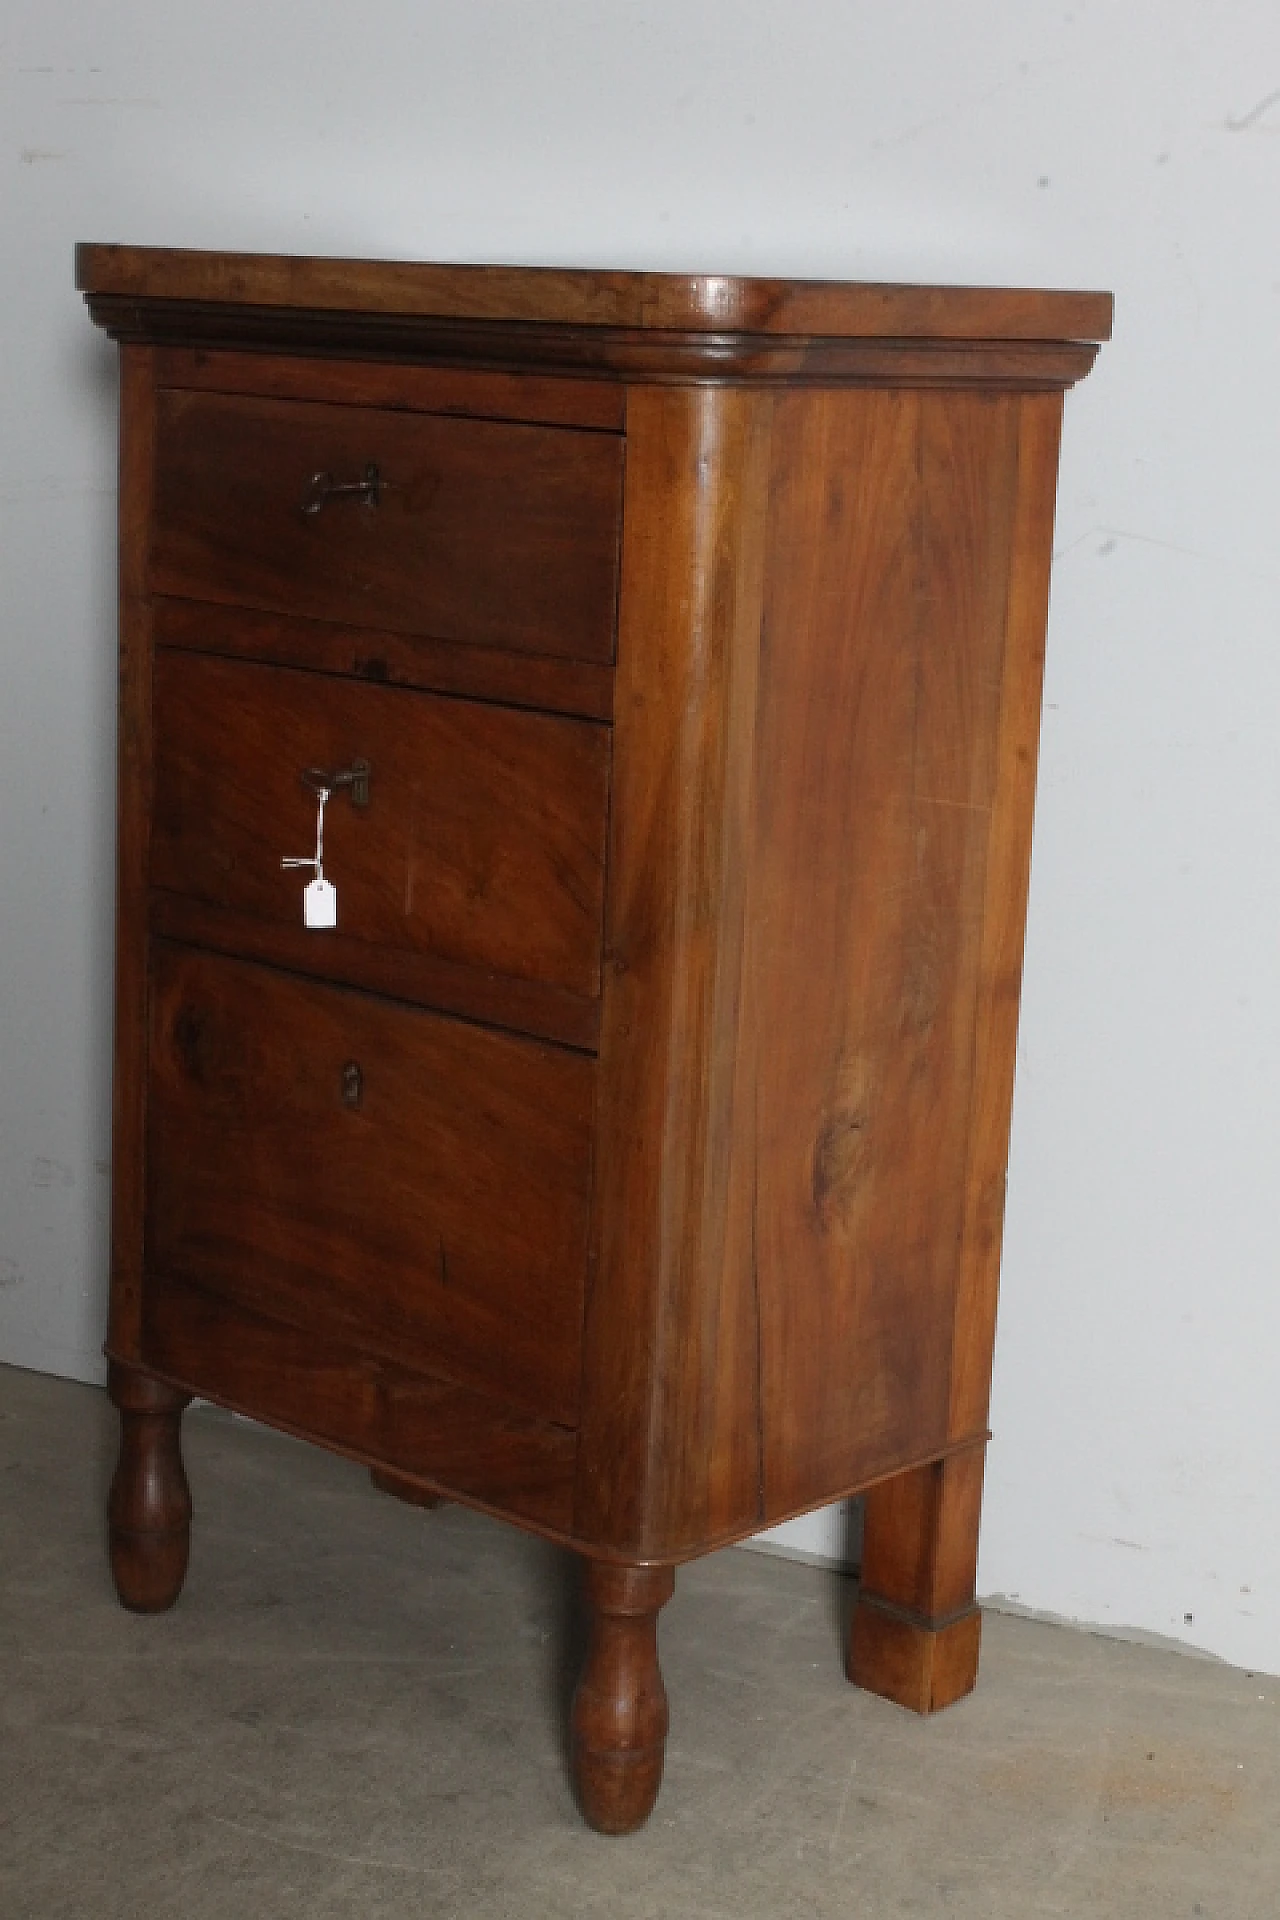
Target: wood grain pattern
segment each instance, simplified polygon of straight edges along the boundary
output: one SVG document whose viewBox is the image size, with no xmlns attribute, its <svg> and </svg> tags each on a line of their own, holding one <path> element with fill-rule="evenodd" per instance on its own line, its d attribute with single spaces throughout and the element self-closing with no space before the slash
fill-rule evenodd
<svg viewBox="0 0 1280 1920">
<path fill-rule="evenodd" d="M 851 1682 L 917 1714 L 926 1715 L 945 1709 L 972 1691 L 976 1683 L 980 1651 L 982 1618 L 978 1609 L 933 1631 L 922 1627 L 916 1622 L 868 1605 L 857 1612 L 848 1670 Z"/>
<path fill-rule="evenodd" d="M 333 930 L 320 935 L 296 921 L 280 924 L 178 894 L 155 892 L 150 900 L 150 926 L 157 937 L 282 968 L 292 973 L 366 990 L 371 993 L 592 1053 L 599 1047 L 600 1003 L 559 989 L 449 962 L 428 953 L 376 947 Z"/>
<path fill-rule="evenodd" d="M 1005 619 L 1005 663 L 979 964 L 978 1016 L 960 1271 L 955 1307 L 954 1355 L 949 1427 L 953 1440 L 985 1430 L 993 1354 L 1024 937 L 1029 878 L 1054 509 L 1062 403 L 1055 397 L 1027 397 L 1020 402 L 1017 459 L 1018 480 Z"/>
<path fill-rule="evenodd" d="M 939 287 L 545 268 L 450 265 L 199 251 L 82 243 L 76 253 L 76 285 L 85 293 L 340 312 L 395 313 L 586 326 L 883 337 L 1101 340 L 1110 336 L 1111 295 L 1015 289 Z"/>
<path fill-rule="evenodd" d="M 870 1481 L 914 1447 L 945 1442 L 977 990 L 976 932 L 981 920 L 1004 636 L 1003 615 L 1018 403 L 992 397 L 883 395 L 786 398 L 775 424 L 774 526 L 762 667 L 752 911 L 754 996 L 765 1028 L 760 1044 L 756 1254 L 760 1295 L 766 1515 L 782 1517 L 853 1475 Z"/>
<path fill-rule="evenodd" d="M 760 386 L 980 387 L 989 390 L 1062 390 L 1088 373 L 1098 349 L 1087 341 L 993 337 L 989 339 L 839 335 L 543 324 L 316 308 L 266 307 L 88 293 L 93 320 L 120 342 L 227 351 L 389 361 L 537 378 L 584 377 L 614 385 L 715 383 Z"/>
<path fill-rule="evenodd" d="M 192 1503 L 181 1453 L 180 1420 L 191 1396 L 135 1369 L 113 1362 L 109 1370 L 109 1394 L 120 1415 L 120 1447 L 108 1497 L 109 1552 L 113 1578 L 121 1604 L 131 1611 L 145 1613 L 165 1611 L 177 1601 L 185 1579 L 189 1555 Z"/>
<path fill-rule="evenodd" d="M 245 396 L 166 390 L 159 395 L 155 519 L 150 581 L 154 592 L 527 652 L 600 662 L 612 659 L 622 452 L 614 434 Z M 358 481 L 372 462 L 381 476 L 377 506 L 339 497 L 312 515 L 302 511 L 313 476 L 328 472 L 340 485 Z"/>
<path fill-rule="evenodd" d="M 984 1446 L 980 1443 L 930 1465 L 887 1479 L 869 1490 L 865 1500 L 860 1582 L 863 1593 L 928 1623 L 944 1620 L 973 1607 L 977 1568 L 978 1534 L 983 1484 Z"/>
<path fill-rule="evenodd" d="M 330 622 L 158 597 L 151 603 L 156 645 L 339 674 L 381 685 L 400 686 L 601 721 L 612 718 L 613 676 L 611 666 L 513 652 Z"/>
<path fill-rule="evenodd" d="M 155 426 L 153 356 L 148 348 L 125 348 L 121 356 L 118 540 L 118 665 L 116 897 L 112 1136 L 110 1341 L 118 1357 L 137 1361 L 139 1352 L 145 1207 L 146 1049 L 148 966 L 146 911 L 151 823 L 153 741 L 151 701 L 152 657 L 151 609 L 147 594 L 146 569 L 150 535 Z"/>
<path fill-rule="evenodd" d="M 984 1450 L 981 1443 L 930 1465 L 889 1479 L 870 1490 L 866 1497 L 859 1596 L 851 1625 L 848 1670 L 852 1682 L 923 1714 L 939 1710 L 971 1690 L 976 1681 L 982 1620 L 975 1598 Z"/>
<path fill-rule="evenodd" d="M 771 399 L 723 390 L 649 391 L 633 396 L 629 417 L 629 489 L 615 709 L 615 786 L 611 836 L 592 1289 L 589 1299 L 577 1527 L 583 1537 L 641 1557 L 677 1558 L 699 1536 L 755 1510 L 759 1481 L 755 1310 L 738 1247 L 727 1244 L 735 1104 L 749 1097 L 737 1061 L 746 836 L 749 822 Z"/>
<path fill-rule="evenodd" d="M 609 753 L 607 730 L 588 723 L 203 656 L 162 651 L 156 659 L 154 701 L 157 737 L 151 867 L 151 885 L 284 925 L 300 925 L 306 872 L 281 869 L 281 857 L 314 854 L 318 801 L 300 777 L 306 768 L 341 770 L 362 756 L 372 768 L 366 808 L 338 790 L 325 809 L 325 874 L 338 889 L 338 927 L 346 937 L 377 949 L 430 953 L 454 964 L 594 995 L 599 990 Z"/>
<path fill-rule="evenodd" d="M 312 1328 L 299 1329 L 170 1276 L 147 1290 L 143 1340 L 148 1366 L 187 1390 L 360 1460 L 401 1470 L 451 1498 L 556 1538 L 567 1531 L 571 1509 L 576 1441 L 572 1432 L 449 1382 L 382 1362 Z"/>
<path fill-rule="evenodd" d="M 616 783 L 604 1005 L 597 1246 L 589 1314 L 578 1528 L 616 1549 L 678 1559 L 692 1540 L 787 1517 L 949 1442 L 952 1353 L 980 995 L 980 943 L 997 766 L 1010 542 L 1014 536 L 1020 401 L 994 397 L 829 394 L 743 400 L 632 402 L 631 475 L 654 517 L 628 515 L 615 713 Z M 698 459 L 699 512 L 682 505 L 683 464 Z"/>
<path fill-rule="evenodd" d="M 558 379 L 489 371 L 351 361 L 167 347 L 156 351 L 156 379 L 159 386 L 445 414 L 620 432 L 625 425 L 625 391 L 622 385 L 601 380 Z"/>
<path fill-rule="evenodd" d="M 577 1420 L 595 1069 L 586 1058 L 225 959 L 163 946 L 156 955 L 151 1047 L 147 1268 L 157 1285 L 170 1276 L 353 1347 L 487 1392 L 569 1426 Z M 349 1064 L 358 1072 L 353 1098 L 346 1083 Z"/>
<path fill-rule="evenodd" d="M 671 1598 L 675 1581 L 670 1567 L 629 1567 L 588 1560 L 585 1571 L 589 1622 L 588 1650 L 574 1698 L 571 1719 L 573 1771 L 581 1805 L 588 1823 L 599 1832 L 614 1835 L 636 1831 L 651 1813 L 661 1785 L 668 1728 L 668 1703 L 657 1651 L 657 1622 L 660 1609 Z"/>
</svg>

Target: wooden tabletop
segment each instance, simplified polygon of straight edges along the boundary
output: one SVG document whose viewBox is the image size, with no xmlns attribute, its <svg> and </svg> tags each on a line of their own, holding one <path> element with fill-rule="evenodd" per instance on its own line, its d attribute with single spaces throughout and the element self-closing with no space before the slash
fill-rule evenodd
<svg viewBox="0 0 1280 1920">
<path fill-rule="evenodd" d="M 76 249 L 76 284 L 86 295 L 283 310 L 614 328 L 657 332 L 821 337 L 828 339 L 1101 342 L 1111 337 L 1112 297 L 1107 293 L 751 278 L 731 276 L 415 263 L 84 244 Z"/>
</svg>

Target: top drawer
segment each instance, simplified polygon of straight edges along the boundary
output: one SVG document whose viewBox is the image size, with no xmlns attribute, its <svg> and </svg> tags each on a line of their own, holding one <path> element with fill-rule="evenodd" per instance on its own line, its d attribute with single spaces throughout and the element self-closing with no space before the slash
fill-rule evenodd
<svg viewBox="0 0 1280 1920">
<path fill-rule="evenodd" d="M 612 660 L 623 455 L 621 437 L 603 432 L 224 394 L 165 390 L 158 395 L 155 515 L 149 579 L 154 592 L 480 645 L 596 662 Z M 373 479 L 365 493 L 334 491 Z"/>
</svg>

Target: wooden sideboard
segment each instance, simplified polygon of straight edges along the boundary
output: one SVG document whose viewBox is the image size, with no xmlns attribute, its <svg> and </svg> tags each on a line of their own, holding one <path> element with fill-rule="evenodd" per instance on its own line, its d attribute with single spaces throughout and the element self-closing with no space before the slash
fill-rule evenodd
<svg viewBox="0 0 1280 1920">
<path fill-rule="evenodd" d="M 110 1501 L 112 1569 L 126 1606 L 166 1608 L 184 1581 L 191 1507 L 178 1443 L 181 1411 L 195 1393 L 365 1461 L 393 1492 L 466 1502 L 574 1548 L 585 1559 L 592 1637 L 573 1709 L 574 1770 L 586 1819 L 607 1832 L 638 1826 L 657 1797 L 668 1716 L 655 1630 L 678 1563 L 847 1494 L 866 1492 L 865 1550 L 849 1677 L 920 1712 L 944 1706 L 974 1685 L 981 1624 L 974 1597 L 1062 397 L 1110 331 L 1109 296 L 297 259 L 90 245 L 77 258 L 92 317 L 122 344 L 118 916 L 110 1356 L 123 1443 Z M 333 887 L 332 924 L 303 925 L 305 886 Z"/>
</svg>

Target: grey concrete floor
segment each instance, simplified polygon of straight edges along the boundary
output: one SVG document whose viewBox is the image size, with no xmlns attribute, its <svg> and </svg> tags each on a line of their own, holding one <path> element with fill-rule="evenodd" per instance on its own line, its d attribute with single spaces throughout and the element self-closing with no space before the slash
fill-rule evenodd
<svg viewBox="0 0 1280 1920">
<path fill-rule="evenodd" d="M 842 1678 L 839 1634 L 849 1595 L 832 1574 L 734 1550 L 682 1571 L 660 1635 L 672 1717 L 665 1786 L 649 1828 L 628 1840 L 603 1840 L 581 1827 L 566 1774 L 564 1723 L 581 1634 L 569 1557 L 460 1508 L 425 1514 L 375 1493 L 360 1468 L 206 1409 L 184 1423 L 197 1520 L 187 1590 L 171 1615 L 141 1620 L 116 1607 L 105 1568 L 101 1507 L 115 1442 L 106 1398 L 87 1388 L 0 1367 L 0 1913 L 4 1920 L 224 1920 L 415 1916 L 725 1920 L 907 1915 L 982 1920 L 1048 1915 L 1273 1920 L 1280 1914 L 1280 1683 L 1191 1658 L 989 1613 L 978 1693 L 929 1723 L 852 1690 Z"/>
</svg>

